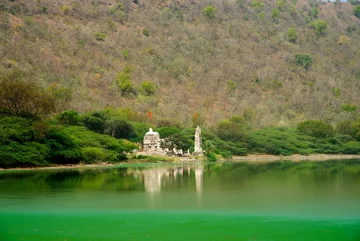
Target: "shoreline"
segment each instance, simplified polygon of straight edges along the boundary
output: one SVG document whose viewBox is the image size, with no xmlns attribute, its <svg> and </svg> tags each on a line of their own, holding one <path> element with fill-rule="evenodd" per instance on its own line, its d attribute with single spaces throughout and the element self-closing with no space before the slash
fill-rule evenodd
<svg viewBox="0 0 360 241">
<path fill-rule="evenodd" d="M 271 162 L 282 161 L 294 161 L 292 162 L 309 161 L 314 162 L 336 160 L 353 160 L 360 159 L 360 155 L 329 154 L 312 154 L 307 156 L 303 155 L 296 154 L 289 156 L 282 156 L 262 154 L 257 155 L 253 154 L 246 156 L 234 156 L 230 159 L 224 159 L 218 162 L 224 162 L 228 161 L 233 162 L 265 163 Z M 111 167 L 124 165 L 129 164 L 153 164 L 170 163 L 168 162 L 163 162 L 129 161 L 130 162 L 109 163 L 87 164 L 80 164 L 58 165 L 49 166 L 29 167 L 5 168 L 0 168 L 0 173 L 6 171 L 38 170 L 53 170 L 85 168 L 90 168 Z M 182 158 L 180 157 L 178 162 L 171 162 L 174 163 L 194 163 L 200 161 L 195 159 L 190 159 L 187 157 Z"/>
</svg>

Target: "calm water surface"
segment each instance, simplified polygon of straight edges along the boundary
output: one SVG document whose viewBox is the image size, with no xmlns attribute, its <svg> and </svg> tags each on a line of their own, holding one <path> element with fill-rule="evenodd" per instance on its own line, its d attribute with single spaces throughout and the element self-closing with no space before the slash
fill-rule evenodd
<svg viewBox="0 0 360 241">
<path fill-rule="evenodd" d="M 253 240 L 360 240 L 360 160 L 352 161 L 310 162 L 293 163 L 289 162 L 279 162 L 264 164 L 239 163 L 168 165 L 153 164 L 141 165 L 125 165 L 109 168 L 7 172 L 0 173 L 0 241 L 22 240 L 73 241 L 82 240 Z"/>
</svg>

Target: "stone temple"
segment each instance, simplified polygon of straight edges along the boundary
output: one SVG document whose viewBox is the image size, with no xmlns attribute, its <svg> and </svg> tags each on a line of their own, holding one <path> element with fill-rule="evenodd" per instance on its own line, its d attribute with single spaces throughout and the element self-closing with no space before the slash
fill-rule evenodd
<svg viewBox="0 0 360 241">
<path fill-rule="evenodd" d="M 160 136 L 158 132 L 154 132 L 152 128 L 150 128 L 148 132 L 145 134 L 143 142 L 143 150 L 146 151 L 161 151 L 161 143 Z"/>
</svg>

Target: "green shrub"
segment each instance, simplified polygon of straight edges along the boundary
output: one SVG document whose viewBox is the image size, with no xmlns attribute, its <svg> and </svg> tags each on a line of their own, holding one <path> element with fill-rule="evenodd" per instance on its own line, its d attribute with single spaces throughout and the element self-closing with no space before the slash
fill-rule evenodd
<svg viewBox="0 0 360 241">
<path fill-rule="evenodd" d="M 206 152 L 205 155 L 207 157 L 207 161 L 212 162 L 216 162 L 218 158 L 217 157 L 215 153 Z"/>
<path fill-rule="evenodd" d="M 18 117 L 5 117 L 0 119 L 0 145 L 12 143 L 10 142 L 18 142 L 22 143 L 25 142 L 30 141 L 34 138 L 34 134 L 35 130 L 33 127 L 32 122 L 26 119 Z"/>
<path fill-rule="evenodd" d="M 104 133 L 109 135 L 117 139 L 123 138 L 124 139 L 125 139 L 137 136 L 134 128 L 132 125 L 132 124 L 125 120 L 121 119 L 112 119 L 105 122 L 105 131 Z"/>
<path fill-rule="evenodd" d="M 149 37 L 149 32 L 147 28 L 144 28 L 142 31 L 143 35 L 147 37 Z"/>
<path fill-rule="evenodd" d="M 321 121 L 313 120 L 309 120 L 311 121 L 305 121 L 299 124 L 298 127 L 299 131 L 304 134 L 318 138 L 324 138 L 333 136 L 334 132 L 334 128 L 329 124 L 325 123 Z"/>
<path fill-rule="evenodd" d="M 358 18 L 360 18 L 360 6 L 356 6 L 355 8 L 354 6 L 354 15 Z"/>
<path fill-rule="evenodd" d="M 163 128 L 158 128 L 158 130 L 157 130 L 159 133 L 161 138 L 166 138 L 170 136 L 176 134 L 178 134 L 182 131 L 178 128 L 170 127 L 161 127 Z"/>
<path fill-rule="evenodd" d="M 278 21 L 280 18 L 280 10 L 278 8 L 274 8 L 273 10 L 272 8 L 272 18 L 274 21 Z"/>
<path fill-rule="evenodd" d="M 244 120 L 242 119 L 231 118 L 230 120 L 224 120 L 219 123 L 216 127 L 216 131 L 217 136 L 223 140 L 228 141 L 240 141 L 244 139 L 245 135 L 245 127 Z"/>
<path fill-rule="evenodd" d="M 203 10 L 204 13 L 208 18 L 213 19 L 215 18 L 216 8 L 215 8 L 211 6 L 206 6 Z"/>
<path fill-rule="evenodd" d="M 184 136 L 180 134 L 175 134 L 171 135 L 166 138 L 165 137 L 165 142 L 163 146 L 163 147 L 171 149 L 175 148 L 177 149 L 181 149 L 185 151 L 191 147 L 191 142 Z"/>
<path fill-rule="evenodd" d="M 260 11 L 264 8 L 264 3 L 263 3 L 259 1 L 255 1 L 257 0 L 253 1 L 252 2 L 252 7 L 259 12 Z"/>
<path fill-rule="evenodd" d="M 23 144 L 15 142 L 10 143 L 5 145 L 0 145 L 0 168 L 23 167 L 27 167 L 47 165 L 49 164 L 47 160 L 50 150 L 46 145 L 33 142 L 28 142 Z"/>
<path fill-rule="evenodd" d="M 154 84 L 150 81 L 146 81 L 142 83 L 141 84 L 139 87 L 139 92 L 143 95 L 147 96 L 151 96 L 155 94 L 157 88 L 156 88 L 155 84 Z"/>
<path fill-rule="evenodd" d="M 104 152 L 103 148 L 93 147 L 83 147 L 85 148 L 81 148 L 82 153 L 84 162 L 86 163 L 90 163 L 101 162 L 105 160 L 106 156 L 105 152 Z"/>
<path fill-rule="evenodd" d="M 105 41 L 106 35 L 105 33 L 96 33 L 95 36 L 96 40 L 101 41 Z"/>
<path fill-rule="evenodd" d="M 319 17 L 318 16 L 318 14 L 319 12 L 317 7 L 313 7 L 311 10 L 311 15 L 315 18 Z"/>
<path fill-rule="evenodd" d="M 344 104 L 342 105 L 341 106 L 341 111 L 348 112 L 356 112 L 357 108 L 357 106 L 355 105 L 348 104 Z"/>
<path fill-rule="evenodd" d="M 296 54 L 295 59 L 296 59 L 296 63 L 298 66 L 302 66 L 303 67 L 307 70 L 309 69 L 312 64 L 313 60 L 311 55 L 307 54 Z"/>
<path fill-rule="evenodd" d="M 105 123 L 106 119 L 105 115 L 101 112 L 90 112 L 82 117 L 82 121 L 85 127 L 86 127 L 90 130 L 99 133 L 103 133 L 105 128 Z"/>
<path fill-rule="evenodd" d="M 316 35 L 319 36 L 325 36 L 326 34 L 326 30 L 328 26 L 328 24 L 323 20 L 318 20 L 316 21 L 311 23 L 311 26 L 314 27 Z"/>
<path fill-rule="evenodd" d="M 127 96 L 132 93 L 134 93 L 134 88 L 132 83 L 131 82 L 131 74 L 132 70 L 130 66 L 126 66 L 123 71 L 118 74 L 115 81 L 116 81 L 117 84 L 120 91 L 121 91 L 122 95 Z"/>
<path fill-rule="evenodd" d="M 297 28 L 288 28 L 287 35 L 288 38 L 290 42 L 291 42 L 295 43 L 298 37 L 298 33 L 296 29 Z"/>
<path fill-rule="evenodd" d="M 50 162 L 58 164 L 74 164 L 78 163 L 83 160 L 83 156 L 79 147 L 73 138 L 61 129 L 52 129 L 48 133 L 44 142 L 49 147 L 50 151 Z"/>
<path fill-rule="evenodd" d="M 78 113 L 74 110 L 67 110 L 69 111 L 65 111 L 58 115 L 58 120 L 59 120 L 61 124 L 68 125 L 80 125 L 81 123 L 81 118 Z"/>
</svg>

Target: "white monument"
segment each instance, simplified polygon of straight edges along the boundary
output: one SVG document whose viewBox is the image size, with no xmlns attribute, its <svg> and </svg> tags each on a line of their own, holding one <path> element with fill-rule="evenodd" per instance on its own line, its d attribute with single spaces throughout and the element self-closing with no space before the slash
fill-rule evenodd
<svg viewBox="0 0 360 241">
<path fill-rule="evenodd" d="M 157 151 L 161 150 L 161 143 L 160 136 L 158 132 L 154 132 L 152 128 L 150 128 L 148 132 L 145 134 L 143 142 L 143 150 L 146 151 Z"/>
<path fill-rule="evenodd" d="M 199 126 L 197 126 L 195 134 L 195 141 L 194 154 L 200 155 L 203 154 L 202 145 L 201 130 Z"/>
</svg>

